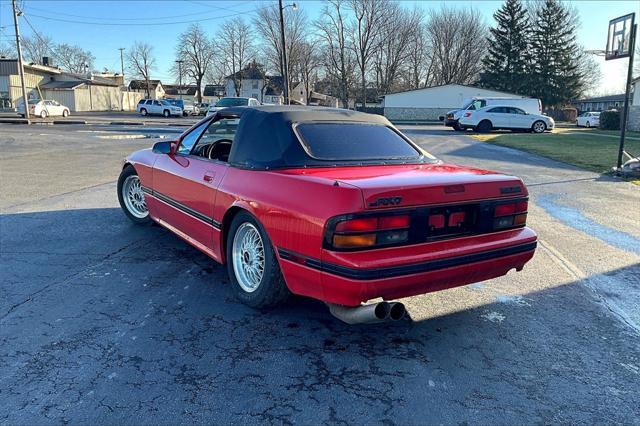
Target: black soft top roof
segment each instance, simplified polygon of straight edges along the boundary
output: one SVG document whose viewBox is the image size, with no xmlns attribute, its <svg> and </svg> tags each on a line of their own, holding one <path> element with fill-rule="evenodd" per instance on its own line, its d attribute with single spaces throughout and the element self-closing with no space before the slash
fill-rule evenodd
<svg viewBox="0 0 640 426">
<path fill-rule="evenodd" d="M 232 107 L 221 110 L 217 114 L 223 117 L 230 117 L 239 116 L 240 120 L 229 158 L 229 163 L 239 167 L 257 169 L 272 169 L 283 168 L 325 166 L 330 165 L 325 161 L 313 159 L 306 153 L 293 130 L 292 124 L 303 122 L 337 122 L 366 123 L 390 126 L 390 122 L 382 116 L 341 109 L 321 107 L 295 106 L 260 106 L 256 107 Z"/>
</svg>

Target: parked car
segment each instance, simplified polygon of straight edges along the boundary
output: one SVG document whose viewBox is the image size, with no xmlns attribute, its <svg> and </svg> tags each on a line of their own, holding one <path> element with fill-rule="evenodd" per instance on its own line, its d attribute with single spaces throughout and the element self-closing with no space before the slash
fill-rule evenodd
<svg viewBox="0 0 640 426">
<path fill-rule="evenodd" d="M 144 116 L 149 115 L 162 115 L 166 117 L 173 116 L 183 116 L 183 110 L 179 107 L 173 105 L 167 101 L 163 100 L 141 99 L 137 105 L 137 112 Z"/>
<path fill-rule="evenodd" d="M 464 103 L 463 107 L 460 109 L 448 111 L 444 119 L 445 126 L 451 127 L 457 131 L 465 130 L 459 126 L 459 118 L 467 111 L 474 111 L 489 106 L 511 106 L 519 108 L 530 114 L 542 114 L 542 105 L 540 99 L 532 98 L 486 97 L 477 97 L 471 99 Z"/>
<path fill-rule="evenodd" d="M 239 97 L 226 97 L 218 100 L 214 105 L 210 105 L 207 111 L 207 116 L 214 114 L 216 112 L 229 107 L 246 106 L 257 106 L 261 105 L 259 101 L 255 98 Z"/>
<path fill-rule="evenodd" d="M 192 101 L 179 99 L 167 98 L 166 101 L 173 105 L 178 107 L 182 109 L 184 116 L 193 115 L 199 115 L 200 113 L 198 106 Z"/>
<path fill-rule="evenodd" d="M 31 116 L 45 118 L 49 116 L 59 116 L 66 117 L 70 115 L 70 112 L 69 108 L 54 100 L 45 100 L 33 99 L 28 101 L 29 109 L 29 113 Z M 23 117 L 25 117 L 24 104 L 20 102 L 17 107 L 17 113 Z"/>
<path fill-rule="evenodd" d="M 577 117 L 576 121 L 576 125 L 579 127 L 583 126 L 584 127 L 599 127 L 600 112 L 586 112 Z"/>
<path fill-rule="evenodd" d="M 198 104 L 197 105 L 199 111 L 199 115 L 206 115 L 207 112 L 210 105 L 209 103 L 203 103 L 205 102 Z"/>
<path fill-rule="evenodd" d="M 500 277 L 513 269 L 520 271 L 535 253 L 537 235 L 526 225 L 528 192 L 520 178 L 483 170 L 446 164 L 421 149 L 382 116 L 338 109 L 295 106 L 261 106 L 254 108 L 228 108 L 202 120 L 173 141 L 163 141 L 127 156 L 118 180 L 117 193 L 124 214 L 136 224 L 159 223 L 219 263 L 226 264 L 233 293 L 243 303 L 258 308 L 282 303 L 291 292 L 328 302 L 332 314 L 349 323 L 396 319 L 404 315 L 404 305 L 387 301 Z M 360 306 L 362 302 L 382 297 L 385 302 Z"/>
<path fill-rule="evenodd" d="M 552 117 L 541 115 L 528 113 L 522 109 L 510 106 L 489 106 L 474 111 L 469 109 L 463 114 L 459 120 L 459 126 L 465 130 L 470 128 L 478 132 L 484 133 L 499 129 L 518 130 L 528 130 L 537 133 L 542 133 L 555 127 L 555 123 Z"/>
</svg>

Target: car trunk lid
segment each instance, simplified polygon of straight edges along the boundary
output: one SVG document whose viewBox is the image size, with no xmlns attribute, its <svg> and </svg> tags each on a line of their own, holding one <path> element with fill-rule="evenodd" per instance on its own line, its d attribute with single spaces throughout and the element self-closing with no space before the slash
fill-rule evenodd
<svg viewBox="0 0 640 426">
<path fill-rule="evenodd" d="M 329 180 L 333 184 L 345 183 L 359 188 L 362 192 L 365 210 L 448 204 L 479 200 L 493 199 L 528 195 L 526 189 L 519 178 L 485 170 L 439 163 L 441 164 L 402 165 L 326 168 L 308 169 L 300 172 L 307 176 Z"/>
</svg>

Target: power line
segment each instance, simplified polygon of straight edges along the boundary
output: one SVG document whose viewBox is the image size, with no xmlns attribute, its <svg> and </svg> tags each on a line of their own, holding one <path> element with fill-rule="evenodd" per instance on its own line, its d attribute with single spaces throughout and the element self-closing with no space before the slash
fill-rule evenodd
<svg viewBox="0 0 640 426">
<path fill-rule="evenodd" d="M 37 12 L 44 12 L 48 14 L 71 17 L 75 18 L 92 19 L 116 21 L 148 21 L 168 19 L 172 19 L 182 17 L 193 16 L 213 13 L 213 11 L 202 12 L 202 11 L 170 16 L 154 17 L 123 18 L 103 17 L 80 15 L 58 12 L 31 6 L 27 6 L 29 11 L 33 10 Z M 232 9 L 221 7 L 217 8 L 234 12 L 238 12 L 238 9 Z M 241 4 L 249 3 L 252 1 L 245 1 L 238 3 Z"/>
<path fill-rule="evenodd" d="M 270 8 L 271 5 L 252 9 L 251 10 L 243 11 L 228 15 L 192 20 L 167 22 L 153 23 L 125 23 L 93 22 L 73 20 L 57 18 L 30 13 L 30 16 L 52 21 L 89 25 L 108 26 L 163 26 L 180 24 L 197 23 L 205 21 L 210 21 L 228 18 L 240 15 L 244 15 L 257 12 L 258 10 Z"/>
<path fill-rule="evenodd" d="M 24 12 L 22 12 L 22 17 L 27 24 L 33 32 L 35 35 L 40 41 L 41 42 L 46 45 L 50 45 L 51 42 L 44 39 L 39 33 L 33 26 L 28 19 Z"/>
</svg>

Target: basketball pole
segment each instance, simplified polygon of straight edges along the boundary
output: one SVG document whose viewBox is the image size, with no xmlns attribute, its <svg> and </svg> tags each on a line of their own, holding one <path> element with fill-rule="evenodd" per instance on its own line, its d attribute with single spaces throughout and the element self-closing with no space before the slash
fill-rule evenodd
<svg viewBox="0 0 640 426">
<path fill-rule="evenodd" d="M 619 172 L 622 166 L 622 162 L 624 151 L 625 140 L 627 124 L 629 112 L 630 95 L 634 61 L 635 41 L 637 26 L 635 23 L 632 28 L 632 32 L 630 36 L 630 52 L 626 85 L 624 107 L 621 128 L 619 149 L 617 161 L 617 169 Z"/>
</svg>

